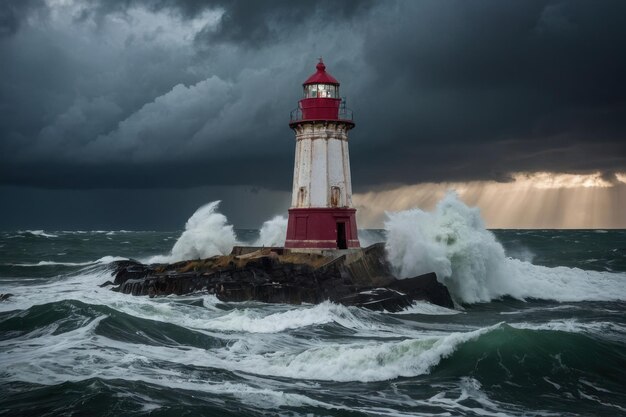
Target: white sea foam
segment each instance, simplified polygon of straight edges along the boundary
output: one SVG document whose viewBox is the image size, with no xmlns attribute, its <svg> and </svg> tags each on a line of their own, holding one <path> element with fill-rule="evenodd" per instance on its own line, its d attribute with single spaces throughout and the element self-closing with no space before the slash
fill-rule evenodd
<svg viewBox="0 0 626 417">
<path fill-rule="evenodd" d="M 329 306 L 321 305 L 312 308 L 300 309 L 294 309 L 262 316 L 261 311 L 249 309 L 237 309 L 204 324 L 203 328 L 222 331 L 230 331 L 254 333 L 275 333 L 287 330 L 333 322 L 335 318 L 340 316 L 342 312 L 333 312 L 331 309 L 336 306 L 331 304 Z"/>
<path fill-rule="evenodd" d="M 270 355 L 223 356 L 222 351 L 215 354 L 224 360 L 219 366 L 249 372 L 293 378 L 338 381 L 359 381 L 363 382 L 388 380 L 400 377 L 408 377 L 426 374 L 444 358 L 448 357 L 462 344 L 499 327 L 500 324 L 464 333 L 452 333 L 442 336 L 429 336 L 399 341 L 365 342 L 342 344 L 327 344 L 307 349 L 299 353 L 287 352 L 277 352 Z"/>
<path fill-rule="evenodd" d="M 511 416 L 511 410 L 516 408 L 510 404 L 505 405 L 489 398 L 487 394 L 482 390 L 482 386 L 479 381 L 471 377 L 462 377 L 458 386 L 451 389 L 448 387 L 441 392 L 426 400 L 416 400 L 417 403 L 425 406 L 436 407 L 441 407 L 445 409 L 450 413 L 445 415 L 473 415 L 497 417 L 502 417 Z M 533 410 L 532 415 L 537 416 L 548 416 L 555 417 L 560 414 L 550 412 L 537 410 Z M 518 413 L 514 415 L 528 415 L 528 410 L 520 408 Z M 472 405 L 468 407 L 467 402 L 471 398 Z"/>
<path fill-rule="evenodd" d="M 188 220 L 185 226 L 185 230 L 175 243 L 169 255 L 158 255 L 145 260 L 149 263 L 161 263 L 174 262 L 192 259 L 205 258 L 217 255 L 226 255 L 230 253 L 234 245 L 238 244 L 232 225 L 228 224 L 226 216 L 216 211 L 220 201 L 215 201 L 199 208 Z"/>
<path fill-rule="evenodd" d="M 277 216 L 263 223 L 258 240 L 252 246 L 266 246 L 264 247 L 284 246 L 286 237 L 288 220 L 283 216 Z"/>
<path fill-rule="evenodd" d="M 358 236 L 361 247 L 367 247 L 373 244 L 385 241 L 385 235 L 380 231 L 376 230 L 362 229 L 358 229 Z"/>
<path fill-rule="evenodd" d="M 329 407 L 326 403 L 314 400 L 304 395 L 288 393 L 279 390 L 240 383 L 209 380 L 205 377 L 195 378 L 183 370 L 151 366 L 151 362 L 155 360 L 198 366 L 202 366 L 211 361 L 205 349 L 191 348 L 184 349 L 156 346 L 148 346 L 114 340 L 97 334 L 95 330 L 107 316 L 100 316 L 79 328 L 60 334 L 49 333 L 40 337 L 29 340 L 28 346 L 23 346 L 21 341 L 13 339 L 3 342 L 0 354 L 0 361 L 6 364 L 3 371 L 11 380 L 50 385 L 57 384 L 68 381 L 78 382 L 95 377 L 107 380 L 123 379 L 127 381 L 140 381 L 165 387 L 204 392 L 221 395 L 233 395 L 245 403 L 256 407 L 269 408 L 284 406 L 310 406 Z M 10 362 L 4 359 L 10 355 Z"/>
<path fill-rule="evenodd" d="M 27 230 L 23 232 L 19 232 L 17 233 L 30 234 L 34 236 L 44 237 L 51 238 L 55 238 L 59 236 L 57 235 L 46 233 L 43 231 L 45 230 Z"/>
<path fill-rule="evenodd" d="M 626 334 L 626 327 L 613 322 L 603 321 L 584 322 L 574 319 L 564 319 L 562 320 L 553 320 L 542 323 L 530 323 L 526 322 L 516 323 L 507 323 L 512 327 L 520 329 L 540 330 L 559 331 L 571 333 L 593 333 L 603 335 L 614 333 Z"/>
<path fill-rule="evenodd" d="M 327 301 L 313 306 L 291 308 L 285 311 L 268 314 L 263 314 L 261 310 L 245 308 L 233 310 L 227 314 L 199 324 L 201 328 L 213 330 L 255 333 L 278 333 L 286 330 L 330 323 L 336 323 L 346 328 L 368 330 L 384 330 L 382 326 L 366 318 L 362 319 L 355 314 L 359 311 L 352 312 L 348 307 L 332 303 Z"/>
<path fill-rule="evenodd" d="M 131 233 L 131 231 L 128 231 L 123 229 L 121 230 L 113 231 L 109 231 L 105 233 L 107 236 L 111 236 L 119 234 Z"/>
<path fill-rule="evenodd" d="M 561 304 L 556 306 L 550 307 L 551 306 L 528 307 L 520 310 L 508 311 L 502 311 L 497 314 L 504 315 L 523 315 L 538 312 L 552 311 L 567 310 L 573 310 L 571 311 L 582 309 L 578 306 L 573 304 Z"/>
<path fill-rule="evenodd" d="M 502 246 L 491 232 L 486 229 L 477 208 L 471 208 L 462 203 L 455 193 L 449 193 L 437 206 L 434 212 L 427 212 L 417 209 L 387 214 L 389 218 L 385 224 L 388 239 L 386 245 L 389 260 L 396 270 L 399 277 L 404 278 L 434 271 L 456 300 L 465 303 L 485 302 L 508 295 L 519 299 L 532 298 L 566 301 L 601 300 L 626 300 L 626 274 L 589 271 L 564 267 L 549 268 L 507 257 Z"/>
<path fill-rule="evenodd" d="M 507 249 L 507 256 L 513 258 L 532 263 L 536 255 L 535 253 L 528 248 L 524 247 L 516 247 L 511 249 Z"/>
<path fill-rule="evenodd" d="M 460 345 L 499 328 L 500 324 L 468 332 L 391 341 L 361 341 L 357 343 L 322 343 L 313 341 L 305 350 L 285 348 L 266 352 L 244 349 L 215 348 L 209 350 L 192 347 L 151 346 L 148 350 L 144 345 L 113 340 L 96 334 L 95 329 L 106 316 L 102 316 L 76 329 L 60 334 L 49 333 L 30 340 L 25 346 L 23 341 L 12 339 L 1 343 L 3 347 L 0 356 L 10 355 L 11 361 L 5 372 L 20 380 L 29 381 L 33 378 L 38 378 L 39 383 L 55 384 L 64 381 L 84 380 L 95 375 L 102 378 L 114 378 L 122 372 L 127 380 L 136 377 L 162 380 L 158 384 L 169 385 L 179 380 L 176 369 L 149 366 L 152 361 L 165 361 L 181 364 L 292 378 L 337 381 L 380 381 L 426 374 L 443 359 L 451 355 Z M 275 350 L 278 341 L 274 340 L 272 344 Z M 128 372 L 129 368 L 140 372 Z"/>
<path fill-rule="evenodd" d="M 397 314 L 402 315 L 411 314 L 434 315 L 453 315 L 462 313 L 461 311 L 447 308 L 426 302 L 422 301 L 415 301 L 411 306 L 399 312 L 391 313 L 389 314 Z"/>
<path fill-rule="evenodd" d="M 101 264 L 107 264 L 115 261 L 126 260 L 129 258 L 114 256 L 106 256 L 94 261 L 78 262 L 66 262 L 46 261 L 42 261 L 35 263 L 14 263 L 2 264 L 8 266 L 30 267 L 49 266 L 85 266 Z"/>
</svg>

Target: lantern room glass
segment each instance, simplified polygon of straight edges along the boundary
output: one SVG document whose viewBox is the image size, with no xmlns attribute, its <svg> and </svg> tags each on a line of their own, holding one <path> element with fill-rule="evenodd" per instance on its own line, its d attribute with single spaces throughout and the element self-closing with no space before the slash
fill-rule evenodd
<svg viewBox="0 0 626 417">
<path fill-rule="evenodd" d="M 338 86 L 331 84 L 309 84 L 304 87 L 304 94 L 305 98 L 338 98 Z"/>
</svg>

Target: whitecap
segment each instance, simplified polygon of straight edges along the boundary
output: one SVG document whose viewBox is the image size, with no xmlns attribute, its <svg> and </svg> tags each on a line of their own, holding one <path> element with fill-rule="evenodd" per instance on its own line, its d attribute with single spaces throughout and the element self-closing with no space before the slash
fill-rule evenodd
<svg viewBox="0 0 626 417">
<path fill-rule="evenodd" d="M 54 238 L 58 237 L 58 235 L 45 233 L 44 230 L 27 230 L 23 232 L 19 232 L 17 233 L 30 234 L 36 236 L 50 238 Z"/>
<path fill-rule="evenodd" d="M 276 216 L 270 220 L 264 222 L 260 230 L 259 239 L 252 245 L 255 246 L 273 247 L 280 246 L 284 246 L 286 237 L 288 220 L 283 216 Z"/>
<path fill-rule="evenodd" d="M 365 382 L 389 380 L 401 377 L 409 377 L 426 374 L 443 359 L 448 357 L 462 344 L 500 327 L 500 323 L 492 326 L 464 333 L 453 333 L 442 336 L 423 337 L 398 341 L 347 343 L 349 344 L 331 344 L 310 348 L 298 353 L 277 352 L 265 355 L 224 356 L 222 352 L 216 352 L 223 360 L 219 365 L 228 369 L 244 370 L 248 372 L 292 378 L 337 381 L 341 382 L 356 381 Z"/>
<path fill-rule="evenodd" d="M 154 256 L 146 260 L 147 263 L 169 263 L 186 260 L 212 257 L 216 255 L 227 255 L 238 242 L 232 225 L 228 224 L 226 217 L 217 211 L 220 201 L 215 201 L 199 208 L 188 220 L 185 226 L 185 230 L 178 239 L 168 255 L 160 255 Z"/>
<path fill-rule="evenodd" d="M 389 260 L 400 278 L 406 278 L 434 271 L 456 300 L 463 303 L 487 302 L 507 295 L 519 299 L 531 298 L 564 301 L 574 301 L 593 300 L 597 301 L 626 300 L 626 274 L 582 270 L 577 268 L 559 267 L 550 268 L 507 257 L 503 248 L 493 233 L 486 229 L 477 208 L 471 208 L 462 203 L 455 193 L 449 193 L 437 206 L 434 212 L 427 212 L 417 209 L 388 214 L 388 219 L 385 225 L 388 238 L 386 245 Z"/>
<path fill-rule="evenodd" d="M 45 261 L 40 261 L 36 263 L 6 263 L 2 265 L 6 266 L 29 267 L 54 266 L 85 266 L 101 264 L 106 264 L 118 261 L 125 260 L 129 260 L 125 257 L 111 256 L 105 256 L 94 261 L 78 262 L 67 262 Z"/>
<path fill-rule="evenodd" d="M 402 315 L 411 314 L 434 315 L 453 315 L 462 313 L 461 311 L 440 306 L 423 301 L 414 301 L 411 306 L 399 312 L 391 313 L 389 314 L 397 314 Z"/>
<path fill-rule="evenodd" d="M 512 327 L 520 329 L 559 331 L 573 333 L 592 333 L 601 335 L 605 335 L 608 333 L 617 333 L 626 334 L 626 327 L 613 322 L 601 321 L 584 322 L 574 319 L 565 319 L 561 320 L 553 320 L 542 323 L 531 323 L 527 322 L 513 323 L 507 323 Z"/>
<path fill-rule="evenodd" d="M 375 324 L 358 318 L 347 307 L 326 301 L 317 305 L 309 307 L 298 307 L 277 313 L 265 314 L 258 310 L 246 308 L 233 310 L 225 315 L 200 323 L 191 323 L 191 325 L 206 329 L 224 331 L 256 333 L 279 333 L 287 330 L 331 323 L 336 323 L 344 327 L 354 329 L 377 329 Z M 211 298 L 209 305 L 213 302 Z"/>
</svg>

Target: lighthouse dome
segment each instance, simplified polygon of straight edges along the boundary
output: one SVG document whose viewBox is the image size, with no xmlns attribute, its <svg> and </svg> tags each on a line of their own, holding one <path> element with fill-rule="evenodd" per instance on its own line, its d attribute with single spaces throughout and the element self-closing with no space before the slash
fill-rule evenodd
<svg viewBox="0 0 626 417">
<path fill-rule="evenodd" d="M 319 62 L 316 66 L 316 72 L 309 77 L 303 84 L 305 86 L 311 84 L 331 84 L 339 86 L 339 82 L 333 77 L 328 73 L 326 71 L 326 67 L 321 58 Z"/>
<path fill-rule="evenodd" d="M 316 72 L 309 77 L 303 84 L 305 98 L 339 98 L 339 82 L 326 71 L 326 67 L 321 58 L 319 62 L 316 66 Z"/>
</svg>

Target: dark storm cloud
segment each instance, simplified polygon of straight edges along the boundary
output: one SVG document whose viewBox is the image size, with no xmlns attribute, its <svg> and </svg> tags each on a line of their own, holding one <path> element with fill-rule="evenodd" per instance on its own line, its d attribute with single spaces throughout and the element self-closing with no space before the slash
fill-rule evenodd
<svg viewBox="0 0 626 417">
<path fill-rule="evenodd" d="M 623 169 L 626 165 L 626 85 L 623 76 L 626 66 L 626 56 L 620 52 L 626 48 L 626 5 L 622 2 L 497 2 L 443 2 L 415 5 L 415 13 L 397 13 L 398 20 L 392 30 L 384 26 L 371 26 L 367 34 L 368 46 L 364 52 L 366 60 L 376 76 L 377 85 L 388 83 L 390 88 L 382 92 L 384 102 L 397 102 L 396 106 L 384 106 L 377 122 L 366 119 L 366 129 L 382 142 L 388 140 L 387 125 L 398 126 L 399 135 L 393 139 L 394 146 L 405 151 L 388 150 L 388 157 L 404 168 L 402 175 L 411 176 L 409 167 L 413 161 L 413 180 L 447 177 L 451 179 L 491 178 L 499 172 L 519 170 L 580 171 L 598 169 Z M 372 178 L 393 176 L 397 168 L 378 165 L 379 170 L 370 170 L 367 175 Z M 360 156 L 368 165 L 374 163 L 373 154 Z M 381 118 L 387 123 L 377 124 Z"/>
<path fill-rule="evenodd" d="M 285 120 L 299 98 L 301 81 L 312 72 L 317 56 L 324 56 L 330 70 L 342 83 L 342 91 L 355 111 L 357 127 L 351 136 L 353 177 L 357 190 L 384 183 L 481 179 L 508 180 L 514 171 L 622 172 L 626 164 L 626 55 L 626 4 L 619 1 L 533 1 L 297 2 L 133 0 L 105 1 L 88 0 L 67 6 L 41 2 L 8 2 L 1 6 L 0 75 L 0 184 L 64 188 L 155 187 L 190 187 L 208 185 L 252 185 L 286 190 L 290 187 L 294 143 Z"/>
<path fill-rule="evenodd" d="M 339 22 L 345 19 L 349 19 L 368 9 L 372 1 L 353 0 L 339 2 L 331 0 L 326 0 L 314 2 L 295 2 L 291 0 L 274 0 L 276 1 L 262 2 L 236 1 L 232 2 L 225 1 L 217 4 L 226 10 L 216 29 L 201 33 L 197 40 L 208 42 L 229 42 L 235 44 L 247 44 L 251 46 L 259 46 L 264 43 L 279 41 L 281 35 L 291 34 L 300 27 L 308 20 L 316 16 L 322 16 L 326 21 Z"/>
<path fill-rule="evenodd" d="M 88 0 L 91 7 L 81 14 L 82 18 L 95 17 L 100 21 L 104 16 L 114 13 L 124 13 L 134 7 L 144 7 L 152 11 L 168 10 L 178 13 L 182 18 L 190 19 L 209 9 L 221 9 L 224 13 L 215 28 L 208 28 L 198 33 L 197 40 L 201 42 L 227 42 L 239 45 L 259 46 L 264 43 L 277 40 L 283 34 L 302 25 L 302 23 L 316 15 L 323 15 L 325 20 L 334 22 L 344 19 L 349 19 L 370 8 L 372 0 L 346 0 L 338 2 L 333 0 L 318 0 L 314 2 L 298 2 L 291 0 L 269 0 L 261 1 L 239 0 L 112 0 L 108 1 Z"/>
<path fill-rule="evenodd" d="M 44 0 L 4 0 L 0 5 L 0 38 L 11 35 L 17 32 L 23 19 L 34 10 L 43 8 L 44 4 Z"/>
</svg>

